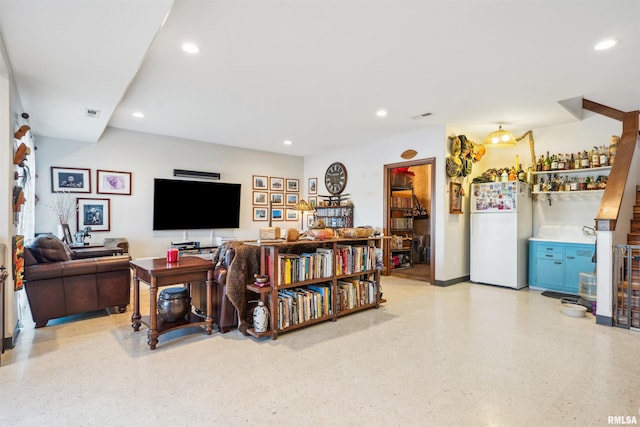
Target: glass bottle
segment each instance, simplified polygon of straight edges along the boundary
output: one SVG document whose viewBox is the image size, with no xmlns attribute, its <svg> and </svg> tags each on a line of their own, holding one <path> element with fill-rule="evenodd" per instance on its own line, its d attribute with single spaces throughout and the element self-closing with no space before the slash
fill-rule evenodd
<svg viewBox="0 0 640 427">
<path fill-rule="evenodd" d="M 601 167 L 603 167 L 608 166 L 608 162 L 607 151 L 606 151 L 604 146 L 601 146 L 599 150 L 599 163 Z"/>
<path fill-rule="evenodd" d="M 589 156 L 586 150 L 584 150 L 581 159 L 581 168 L 584 169 L 589 168 L 589 164 L 590 164 L 589 160 Z"/>
<path fill-rule="evenodd" d="M 543 167 L 543 171 L 549 171 L 551 168 L 551 161 L 549 156 L 549 152 L 547 150 L 546 158 L 545 156 Z"/>
<path fill-rule="evenodd" d="M 599 167 L 599 162 L 600 158 L 597 147 L 594 147 L 595 150 L 591 150 L 590 152 L 591 156 L 591 167 Z"/>
<path fill-rule="evenodd" d="M 554 154 L 551 160 L 550 170 L 557 170 L 558 168 L 558 159 L 556 154 Z"/>
</svg>

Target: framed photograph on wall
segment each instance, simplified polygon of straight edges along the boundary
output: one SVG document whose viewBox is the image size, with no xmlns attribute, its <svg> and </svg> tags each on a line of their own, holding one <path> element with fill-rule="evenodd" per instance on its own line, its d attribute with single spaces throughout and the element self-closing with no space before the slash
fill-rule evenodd
<svg viewBox="0 0 640 427">
<path fill-rule="evenodd" d="M 282 193 L 272 193 L 270 194 L 271 204 L 274 205 L 278 205 L 276 206 L 283 205 L 284 205 L 284 194 Z"/>
<path fill-rule="evenodd" d="M 269 189 L 272 191 L 283 191 L 284 189 L 284 180 L 283 178 L 275 177 L 271 177 L 270 180 L 270 185 Z"/>
<path fill-rule="evenodd" d="M 295 206 L 298 202 L 298 197 L 299 197 L 297 193 L 286 193 L 286 197 L 285 204 L 291 206 Z"/>
<path fill-rule="evenodd" d="M 267 221 L 268 219 L 268 208 L 257 207 L 253 207 L 253 221 Z"/>
<path fill-rule="evenodd" d="M 266 192 L 253 191 L 253 205 L 264 206 L 268 205 L 269 199 L 268 193 Z"/>
<path fill-rule="evenodd" d="M 91 193 L 91 184 L 90 169 L 51 166 L 51 192 Z"/>
<path fill-rule="evenodd" d="M 273 208 L 271 212 L 272 212 L 271 216 L 273 221 L 282 221 L 284 220 L 283 215 L 283 209 L 281 208 Z"/>
<path fill-rule="evenodd" d="M 268 188 L 268 177 L 266 176 L 261 176 L 253 175 L 253 189 L 256 190 L 267 190 Z"/>
<path fill-rule="evenodd" d="M 110 231 L 110 199 L 84 198 L 77 198 L 77 204 L 78 208 L 77 213 L 77 218 L 78 230 L 82 230 L 86 226 L 90 226 L 92 231 Z"/>
<path fill-rule="evenodd" d="M 462 184 L 457 182 L 450 182 L 450 196 L 449 200 L 450 206 L 450 214 L 463 214 L 462 207 L 462 195 L 463 197 L 462 188 Z"/>
<path fill-rule="evenodd" d="M 317 178 L 309 178 L 308 183 L 308 194 L 317 194 Z"/>
<path fill-rule="evenodd" d="M 131 187 L 132 172 L 124 172 L 105 170 L 97 170 L 97 193 L 104 194 L 115 194 L 130 195 L 132 194 Z"/>
<path fill-rule="evenodd" d="M 299 190 L 299 180 L 297 179 L 286 179 L 286 191 L 291 192 L 298 192 Z"/>
<path fill-rule="evenodd" d="M 314 209 L 316 209 L 317 205 L 317 196 L 310 196 L 308 200 L 308 204 Z"/>
<path fill-rule="evenodd" d="M 288 221 L 296 221 L 300 218 L 298 218 L 299 211 L 292 209 L 287 208 L 285 212 L 285 220 Z"/>
</svg>

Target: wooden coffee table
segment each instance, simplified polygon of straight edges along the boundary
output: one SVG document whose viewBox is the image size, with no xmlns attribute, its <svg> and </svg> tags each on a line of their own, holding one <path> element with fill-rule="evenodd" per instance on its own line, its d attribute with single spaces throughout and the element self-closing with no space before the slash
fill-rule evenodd
<svg viewBox="0 0 640 427">
<path fill-rule="evenodd" d="M 133 280 L 133 313 L 131 318 L 134 331 L 138 331 L 142 323 L 149 328 L 148 335 L 148 343 L 152 351 L 156 348 L 159 336 L 173 330 L 195 326 L 203 326 L 206 334 L 210 335 L 213 331 L 212 294 L 214 264 L 210 261 L 196 256 L 183 256 L 175 263 L 167 263 L 166 258 L 149 258 L 129 261 L 134 273 Z M 186 284 L 190 291 L 190 282 L 204 281 L 206 285 L 206 317 L 204 318 L 190 311 L 184 318 L 174 322 L 167 322 L 157 316 L 157 302 L 158 288 L 165 286 L 180 284 Z M 150 293 L 149 306 L 150 316 L 140 316 L 139 284 L 140 280 L 149 285 Z"/>
</svg>

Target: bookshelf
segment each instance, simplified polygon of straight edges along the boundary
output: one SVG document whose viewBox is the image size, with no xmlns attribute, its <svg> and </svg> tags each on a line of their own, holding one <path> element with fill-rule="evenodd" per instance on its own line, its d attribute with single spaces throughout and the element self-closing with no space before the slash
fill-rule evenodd
<svg viewBox="0 0 640 427">
<path fill-rule="evenodd" d="M 391 185 L 391 192 L 389 228 L 391 234 L 389 266 L 391 270 L 412 267 L 413 263 L 414 232 L 413 227 L 414 214 L 413 199 L 413 188 L 411 185 L 401 186 L 395 186 Z"/>
<path fill-rule="evenodd" d="M 252 327 L 246 332 L 257 338 L 269 337 L 275 340 L 280 334 L 289 332 L 328 320 L 336 321 L 339 317 L 371 308 L 378 308 L 381 302 L 380 277 L 382 258 L 382 238 L 349 238 L 279 243 L 255 244 L 260 246 L 260 273 L 269 276 L 269 286 L 259 287 L 254 284 L 247 285 L 247 290 L 257 293 L 259 298 L 269 309 L 269 329 L 264 332 L 256 332 Z"/>
<path fill-rule="evenodd" d="M 326 227 L 333 228 L 348 228 L 353 227 L 353 206 L 332 206 L 322 207 L 320 206 L 316 208 L 315 215 L 317 219 L 323 219 Z"/>
</svg>

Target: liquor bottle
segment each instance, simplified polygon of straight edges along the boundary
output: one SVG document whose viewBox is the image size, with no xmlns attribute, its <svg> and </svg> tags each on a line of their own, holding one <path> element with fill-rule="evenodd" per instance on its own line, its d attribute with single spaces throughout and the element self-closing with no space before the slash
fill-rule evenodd
<svg viewBox="0 0 640 427">
<path fill-rule="evenodd" d="M 550 170 L 557 170 L 558 168 L 558 159 L 556 154 L 554 154 L 551 161 Z"/>
<path fill-rule="evenodd" d="M 566 169 L 564 155 L 560 153 L 559 155 L 558 153 L 557 168 L 558 170 L 562 170 Z"/>
<path fill-rule="evenodd" d="M 551 161 L 549 156 L 549 152 L 547 150 L 547 153 L 545 157 L 543 167 L 543 171 L 549 171 L 551 168 Z"/>
<path fill-rule="evenodd" d="M 591 156 L 591 167 L 599 167 L 599 162 L 600 158 L 597 147 L 594 147 L 595 150 L 591 150 L 590 152 Z"/>
<path fill-rule="evenodd" d="M 508 177 L 508 181 L 516 181 L 517 177 L 516 173 L 515 168 L 513 168 L 513 167 L 509 169 Z"/>
<path fill-rule="evenodd" d="M 517 178 L 519 181 L 524 182 L 525 182 L 525 173 L 523 169 L 522 168 L 522 164 L 520 163 L 518 167 Z"/>
<path fill-rule="evenodd" d="M 581 168 L 584 169 L 589 168 L 590 163 L 589 158 L 589 156 L 586 150 L 584 150 L 582 155 L 581 162 Z"/>
<path fill-rule="evenodd" d="M 542 171 L 543 169 L 544 160 L 544 156 L 541 155 L 538 160 L 537 164 L 536 165 L 536 171 Z"/>
<path fill-rule="evenodd" d="M 565 153 L 565 169 L 570 170 L 574 168 L 574 163 L 575 163 L 572 152 L 571 154 L 567 153 L 566 155 Z"/>
<path fill-rule="evenodd" d="M 574 159 L 574 169 L 581 169 L 582 165 L 582 161 L 580 153 L 577 153 Z"/>
<path fill-rule="evenodd" d="M 599 150 L 599 163 L 601 167 L 609 166 L 608 165 L 608 160 L 607 151 L 606 151 L 604 146 L 601 146 Z"/>
</svg>

